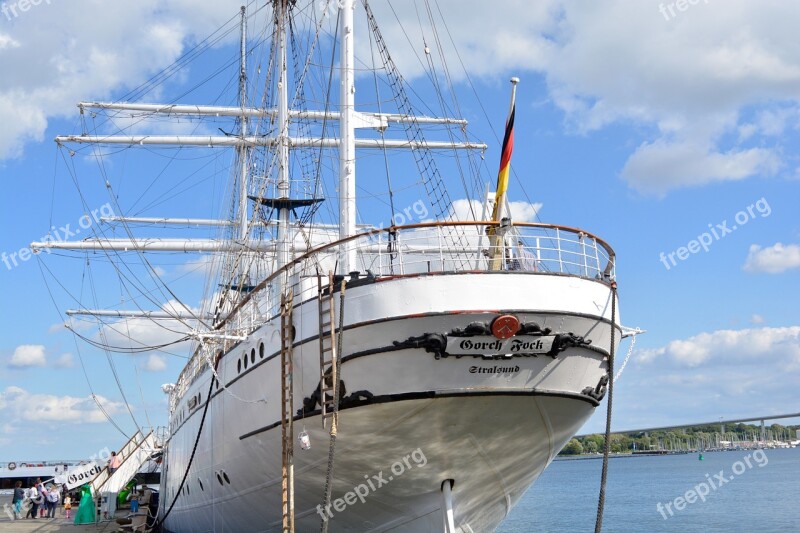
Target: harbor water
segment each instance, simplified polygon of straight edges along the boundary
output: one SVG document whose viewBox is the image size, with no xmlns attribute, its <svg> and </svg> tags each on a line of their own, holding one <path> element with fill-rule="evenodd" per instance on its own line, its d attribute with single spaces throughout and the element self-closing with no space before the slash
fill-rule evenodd
<svg viewBox="0 0 800 533">
<path fill-rule="evenodd" d="M 800 448 L 788 449 L 706 452 L 701 462 L 696 454 L 610 458 L 603 532 L 649 532 L 654 531 L 707 532 L 800 532 Z M 576 531 L 594 531 L 602 459 L 555 460 L 522 498 L 499 529 L 498 533 L 526 533 Z M 707 492 L 701 500 L 696 494 Z"/>
</svg>

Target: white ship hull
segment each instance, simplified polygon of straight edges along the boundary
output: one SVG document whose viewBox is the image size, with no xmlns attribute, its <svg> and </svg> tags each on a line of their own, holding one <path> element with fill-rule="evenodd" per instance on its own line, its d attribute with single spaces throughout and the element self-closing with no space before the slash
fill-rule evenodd
<svg viewBox="0 0 800 533">
<path fill-rule="evenodd" d="M 333 504 L 327 513 L 322 507 L 328 458 L 328 435 L 322 428 L 318 410 L 295 418 L 295 435 L 304 429 L 310 434 L 312 449 L 302 451 L 295 437 L 294 464 L 297 531 L 317 531 L 323 514 L 330 519 L 330 531 L 442 531 L 442 482 L 452 479 L 455 523 L 463 531 L 493 531 L 547 465 L 592 413 L 604 391 L 605 357 L 611 338 L 611 288 L 605 283 L 573 276 L 504 272 L 478 272 L 389 278 L 347 288 L 344 309 L 344 344 L 341 375 L 347 389 L 341 412 L 333 473 Z M 224 355 L 217 366 L 223 386 L 215 386 L 187 481 L 164 525 L 170 531 L 276 531 L 281 529 L 280 331 L 277 318 L 256 330 L 246 341 Z M 394 344 L 429 333 L 446 333 L 508 313 L 523 322 L 586 338 L 591 344 L 570 346 L 556 354 L 491 358 L 430 353 L 423 347 Z M 172 503 L 191 456 L 211 382 L 212 372 L 206 371 L 186 390 L 173 415 L 161 492 L 161 506 Z M 319 381 L 318 307 L 316 298 L 295 305 L 294 388 L 295 411 L 303 409 L 303 399 L 311 396 Z"/>
</svg>

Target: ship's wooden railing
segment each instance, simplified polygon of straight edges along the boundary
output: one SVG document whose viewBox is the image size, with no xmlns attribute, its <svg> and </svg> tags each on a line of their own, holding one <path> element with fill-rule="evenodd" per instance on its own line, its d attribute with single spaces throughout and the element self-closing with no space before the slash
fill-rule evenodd
<svg viewBox="0 0 800 533">
<path fill-rule="evenodd" d="M 336 271 L 343 249 L 355 249 L 358 263 L 355 268 L 359 274 L 378 277 L 413 275 L 441 272 L 489 271 L 493 269 L 511 273 L 569 275 L 609 283 L 615 278 L 615 252 L 603 239 L 589 232 L 576 228 L 554 224 L 462 221 L 440 221 L 375 229 L 320 245 L 304 253 L 260 282 L 214 325 L 216 330 L 240 333 L 250 332 L 279 313 L 281 287 L 285 283 L 293 289 L 296 302 L 317 296 L 316 274 Z M 194 379 L 207 370 L 207 361 L 234 344 L 230 342 L 198 349 L 179 377 L 172 399 L 179 399 Z M 490 228 L 499 236 L 494 247 L 487 233 Z"/>
</svg>

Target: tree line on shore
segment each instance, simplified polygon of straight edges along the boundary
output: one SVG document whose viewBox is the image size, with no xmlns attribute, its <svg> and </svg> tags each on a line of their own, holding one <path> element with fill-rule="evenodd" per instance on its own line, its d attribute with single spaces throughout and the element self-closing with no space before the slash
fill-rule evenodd
<svg viewBox="0 0 800 533">
<path fill-rule="evenodd" d="M 725 424 L 723 434 L 721 425 L 692 426 L 687 428 L 611 435 L 610 453 L 631 453 L 635 450 L 639 451 L 654 450 L 684 450 L 707 449 L 718 447 L 721 441 L 738 443 L 758 441 L 761 437 L 761 426 L 755 424 Z M 605 440 L 604 435 L 595 434 L 573 438 L 558 455 L 573 455 L 603 453 Z M 797 440 L 797 431 L 800 426 L 784 426 L 777 423 L 765 427 L 766 441 L 784 441 Z"/>
</svg>

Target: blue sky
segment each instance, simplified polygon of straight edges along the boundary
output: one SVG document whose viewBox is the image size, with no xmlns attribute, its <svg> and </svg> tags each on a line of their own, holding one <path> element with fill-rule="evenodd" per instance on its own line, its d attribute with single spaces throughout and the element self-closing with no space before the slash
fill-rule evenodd
<svg viewBox="0 0 800 533">
<path fill-rule="evenodd" d="M 690 4 L 682 11 L 670 2 L 609 0 L 594 3 L 498 1 L 493 3 L 440 0 L 436 5 L 447 17 L 450 36 L 442 40 L 460 103 L 475 136 L 490 144 L 485 164 L 493 173 L 498 159 L 497 139 L 507 110 L 509 76 L 519 76 L 511 201 L 538 203 L 540 220 L 584 228 L 603 237 L 617 250 L 622 323 L 645 329 L 615 390 L 615 428 L 627 428 L 797 411 L 797 385 L 800 381 L 800 220 L 797 207 L 800 178 L 800 48 L 795 37 L 800 5 L 784 2 L 709 1 Z M 43 280 L 46 276 L 60 309 L 75 306 L 42 270 L 45 266 L 80 291 L 83 264 L 52 257 L 23 259 L 28 244 L 69 223 L 74 231 L 84 214 L 68 169 L 75 164 L 89 211 L 111 202 L 95 163 L 83 151 L 66 159 L 51 140 L 58 134 L 81 133 L 77 101 L 120 99 L 239 11 L 235 1 L 188 9 L 188 1 L 116 3 L 54 1 L 0 13 L 0 175 L 3 183 L 0 281 L 4 297 L 0 349 L 0 459 L 83 458 L 106 446 L 117 447 L 124 439 L 96 408 L 83 370 L 103 405 L 125 432 L 134 427 L 104 353 L 75 339 L 65 328 Z M 114 354 L 112 359 L 138 424 L 163 425 L 167 406 L 159 385 L 174 381 L 183 364 L 179 356 Z M 219 212 L 231 155 L 215 153 L 183 162 L 182 177 L 197 169 L 200 183 L 172 202 L 133 211 L 145 216 L 210 216 Z M 374 9 L 405 78 L 425 81 L 418 60 L 423 36 L 436 53 L 429 26 L 407 37 L 400 28 L 418 28 L 417 12 L 396 1 L 396 14 L 376 4 Z M 191 306 L 199 305 L 202 266 L 197 257 L 170 255 L 159 264 Z M 235 35 L 211 51 L 208 63 L 194 63 L 187 74 L 172 79 L 155 99 L 185 92 L 236 53 Z M 107 169 L 115 195 L 141 189 L 160 163 L 117 162 Z M 492 124 L 488 125 L 448 41 L 453 38 Z M 98 303 L 123 307 L 121 287 L 99 284 Z M 167 196 L 177 182 L 167 180 L 143 195 L 143 204 Z M 194 96 L 232 103 L 236 92 L 192 92 Z M 601 430 L 604 414 L 598 413 L 581 432 Z M 90 284 L 84 279 L 84 299 L 91 302 Z"/>
</svg>

